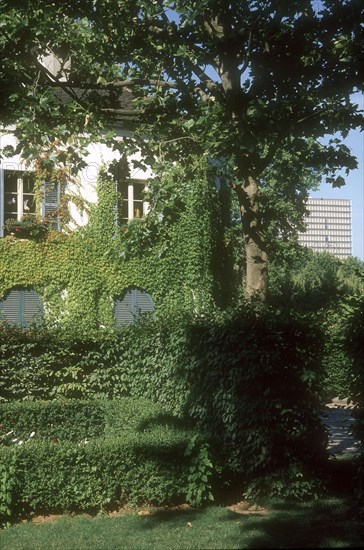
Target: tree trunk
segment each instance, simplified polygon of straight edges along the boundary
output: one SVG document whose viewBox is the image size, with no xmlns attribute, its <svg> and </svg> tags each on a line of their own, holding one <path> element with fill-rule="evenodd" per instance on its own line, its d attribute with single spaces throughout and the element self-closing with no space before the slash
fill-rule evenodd
<svg viewBox="0 0 364 550">
<path fill-rule="evenodd" d="M 246 258 L 246 273 L 245 296 L 248 300 L 257 299 L 261 301 L 265 301 L 267 294 L 268 273 L 267 256 L 264 235 L 260 224 L 259 205 L 259 186 L 255 177 L 250 175 L 243 178 L 243 186 L 236 187 L 239 202 L 245 246 Z"/>
<path fill-rule="evenodd" d="M 245 295 L 248 300 L 257 299 L 264 302 L 267 294 L 267 256 L 264 235 L 260 222 L 259 201 L 259 183 L 253 172 L 257 159 L 250 158 L 251 169 L 248 168 L 247 159 L 242 159 L 239 146 L 236 157 L 242 185 L 237 185 L 236 190 L 238 195 L 245 243 L 246 259 L 246 276 Z M 239 64 L 240 43 L 232 31 L 232 18 L 228 7 L 219 16 L 208 24 L 211 34 L 219 39 L 217 44 L 218 56 L 217 71 L 220 76 L 225 96 L 227 114 L 230 121 L 231 132 L 236 133 L 237 145 L 242 141 L 238 122 L 242 114 L 242 103 L 241 75 Z"/>
</svg>

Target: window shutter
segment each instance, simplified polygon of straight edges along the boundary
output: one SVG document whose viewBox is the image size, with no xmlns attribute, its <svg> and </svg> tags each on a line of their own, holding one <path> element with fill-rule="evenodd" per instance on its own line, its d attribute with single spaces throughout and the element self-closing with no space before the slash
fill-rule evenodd
<svg viewBox="0 0 364 550">
<path fill-rule="evenodd" d="M 0 318 L 10 325 L 17 325 L 24 328 L 33 324 L 40 325 L 43 313 L 43 305 L 37 292 L 33 290 L 11 290 L 4 301 L 0 302 Z"/>
<path fill-rule="evenodd" d="M 151 297 L 147 292 L 137 289 L 135 289 L 135 311 L 136 315 L 141 314 L 147 313 L 154 314 L 154 305 L 153 301 Z"/>
<path fill-rule="evenodd" d="M 21 312 L 20 291 L 11 290 L 4 301 L 0 302 L 0 318 L 8 324 L 11 325 L 21 325 Z"/>
<path fill-rule="evenodd" d="M 58 217 L 59 216 L 53 217 L 50 215 L 59 208 L 60 202 L 60 182 L 45 181 L 43 185 L 43 207 L 42 216 L 51 219 L 51 228 L 55 230 L 60 230 L 60 221 Z"/>
<path fill-rule="evenodd" d="M 117 326 L 124 325 L 128 325 L 134 321 L 133 305 L 133 301 L 132 290 L 126 292 L 122 300 L 116 300 L 115 305 L 114 314 Z"/>
<path fill-rule="evenodd" d="M 154 314 L 154 304 L 151 296 L 147 292 L 134 288 L 126 292 L 121 300 L 116 300 L 115 305 L 114 314 L 117 326 L 124 325 L 128 325 L 134 322 L 139 315 L 145 313 Z"/>
<path fill-rule="evenodd" d="M 23 290 L 23 297 L 22 326 L 26 327 L 33 324 L 40 325 L 43 314 L 43 305 L 39 296 L 37 292 L 33 290 Z"/>
</svg>

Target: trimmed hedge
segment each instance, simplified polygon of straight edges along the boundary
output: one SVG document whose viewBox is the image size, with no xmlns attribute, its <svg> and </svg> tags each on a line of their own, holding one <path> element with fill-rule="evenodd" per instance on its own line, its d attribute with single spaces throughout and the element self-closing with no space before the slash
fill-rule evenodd
<svg viewBox="0 0 364 550">
<path fill-rule="evenodd" d="M 75 445 L 70 442 L 61 442 L 56 445 L 44 442 L 32 443 L 11 450 L 16 453 L 15 472 L 15 490 L 14 499 L 15 509 L 36 510 L 89 510 L 121 504 L 162 504 L 181 501 L 187 493 L 187 480 L 188 468 L 184 455 L 188 440 L 188 433 L 177 433 L 167 427 L 153 432 L 140 434 L 124 434 L 116 438 L 109 437 Z"/>
<path fill-rule="evenodd" d="M 34 399 L 41 394 L 43 399 L 51 399 L 55 396 L 112 398 L 134 397 L 151 399 L 170 413 L 196 425 L 214 444 L 220 455 L 219 463 L 224 464 L 224 475 L 231 479 L 236 475 L 244 477 L 246 495 L 254 499 L 264 495 L 300 498 L 317 494 L 321 482 L 323 465 L 327 457 L 326 448 L 327 436 L 320 422 L 323 337 L 321 329 L 313 316 L 276 311 L 265 307 L 246 306 L 244 311 L 207 318 L 176 318 L 155 322 L 143 322 L 112 332 L 102 331 L 95 335 L 73 335 L 37 332 L 23 335 L 23 354 L 20 339 L 3 340 L 1 366 L 3 400 L 10 400 L 13 387 L 18 399 Z M 11 350 L 17 346 L 22 365 L 18 364 Z"/>
<path fill-rule="evenodd" d="M 0 484 L 0 519 L 4 524 L 9 518 L 35 512 L 39 513 L 59 510 L 90 511 L 107 507 L 112 508 L 122 505 L 163 504 L 184 502 L 187 494 L 198 490 L 198 480 L 192 485 L 189 477 L 194 460 L 206 445 L 193 431 L 185 429 L 158 406 L 143 400 L 135 401 L 127 399 L 110 403 L 106 401 L 33 403 L 15 403 L 1 407 L 1 422 L 6 430 L 10 427 L 28 434 L 31 428 L 39 428 L 39 436 L 24 442 L 14 441 L 11 446 L 0 446 L 0 477 L 4 482 Z M 93 408 L 95 414 L 90 417 L 90 425 L 85 429 L 87 422 L 83 422 L 77 439 L 75 434 L 79 418 L 85 419 Z M 191 441 L 197 438 L 195 451 L 190 453 Z M 92 421 L 98 417 L 97 431 L 92 428 Z M 47 429 L 55 421 L 64 425 L 53 426 L 52 430 Z M 25 429 L 27 414 L 29 419 L 28 430 Z M 102 426 L 105 433 L 100 438 Z"/>
<path fill-rule="evenodd" d="M 0 441 L 3 445 L 12 444 L 13 438 L 21 441 L 28 440 L 33 433 L 31 438 L 45 440 L 66 440 L 78 442 L 86 438 L 98 437 L 104 434 L 105 428 L 105 420 L 102 404 L 94 401 L 62 400 L 64 401 L 28 402 L 15 402 L 2 404 L 0 410 Z"/>
<path fill-rule="evenodd" d="M 116 401 L 102 400 L 90 400 L 64 399 L 52 401 L 14 402 L 2 404 L 0 408 L 0 444 L 5 445 L 11 445 L 14 438 L 18 440 L 27 440 L 32 432 L 35 434 L 30 439 L 48 441 L 52 440 L 78 442 L 86 439 L 92 439 L 107 435 L 114 436 L 127 432 L 131 433 L 147 431 L 160 424 L 177 426 L 177 421 L 163 410 L 159 405 L 143 399 L 124 398 Z M 180 422 L 178 427 L 182 427 Z"/>
</svg>

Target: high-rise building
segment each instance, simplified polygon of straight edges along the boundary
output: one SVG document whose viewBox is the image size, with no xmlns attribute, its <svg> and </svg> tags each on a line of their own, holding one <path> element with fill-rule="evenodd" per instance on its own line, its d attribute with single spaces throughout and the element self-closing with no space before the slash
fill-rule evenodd
<svg viewBox="0 0 364 550">
<path fill-rule="evenodd" d="M 307 203 L 308 215 L 305 220 L 307 229 L 306 232 L 299 234 L 299 242 L 304 245 L 318 252 L 328 251 L 341 259 L 345 259 L 352 254 L 352 230 L 351 201 L 346 199 L 337 199 L 309 198 Z"/>
</svg>

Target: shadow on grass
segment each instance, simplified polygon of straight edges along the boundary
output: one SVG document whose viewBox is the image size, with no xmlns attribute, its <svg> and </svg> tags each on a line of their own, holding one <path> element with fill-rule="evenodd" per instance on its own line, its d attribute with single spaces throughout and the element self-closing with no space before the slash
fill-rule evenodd
<svg viewBox="0 0 364 550">
<path fill-rule="evenodd" d="M 334 498 L 314 503 L 309 503 L 293 506 L 276 507 L 269 515 L 263 518 L 250 518 L 248 525 L 242 526 L 243 538 L 249 540 L 245 548 L 319 548 L 342 547 L 362 547 L 364 543 L 364 533 L 359 515 L 347 499 Z M 231 516 L 231 520 L 236 519 Z"/>
</svg>

